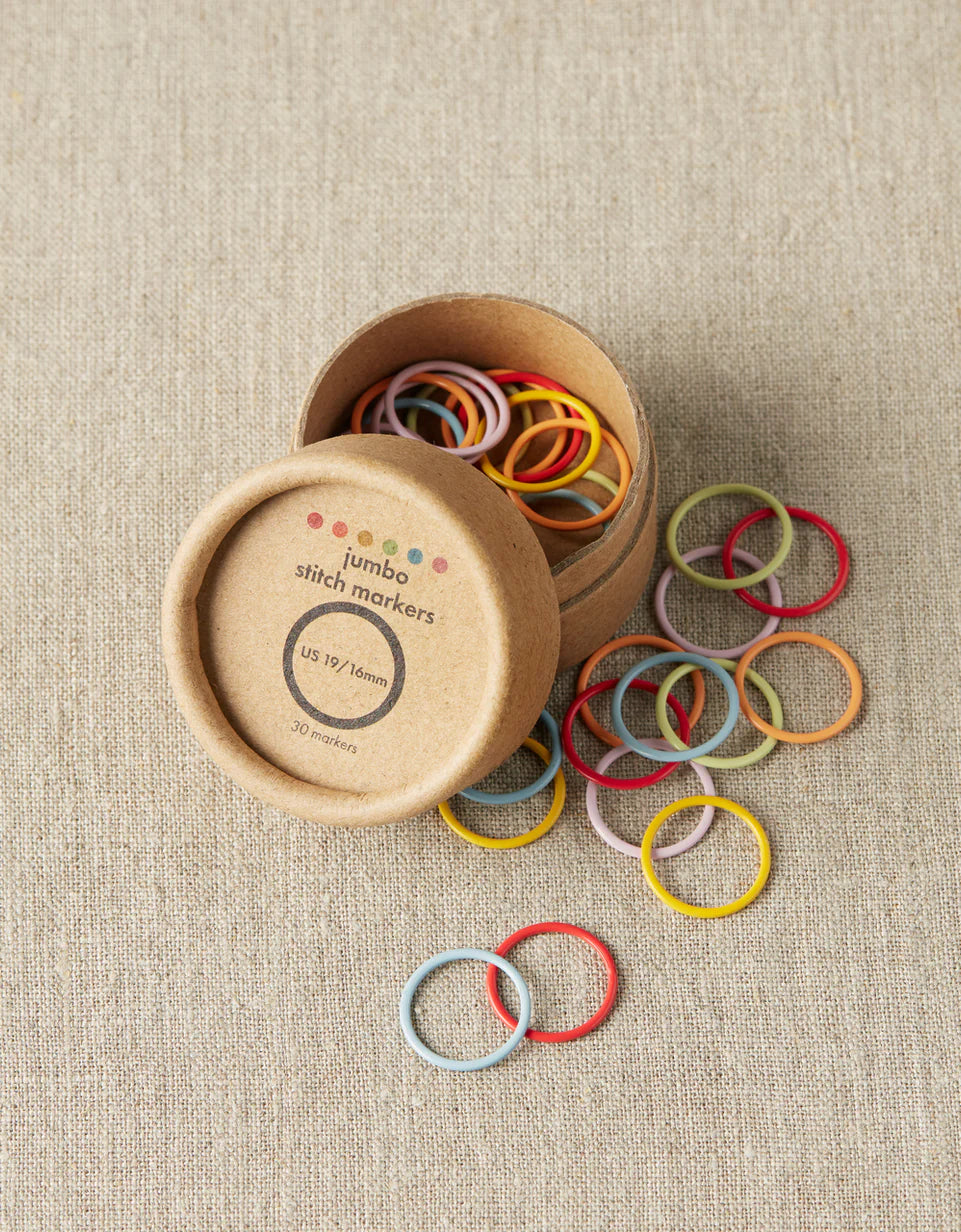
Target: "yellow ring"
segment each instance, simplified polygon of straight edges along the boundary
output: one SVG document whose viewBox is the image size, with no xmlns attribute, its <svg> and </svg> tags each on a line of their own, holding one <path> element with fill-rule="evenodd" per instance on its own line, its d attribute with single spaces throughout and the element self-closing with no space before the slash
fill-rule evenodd
<svg viewBox="0 0 961 1232">
<path fill-rule="evenodd" d="M 520 835 L 503 839 L 491 838 L 475 833 L 463 825 L 453 814 L 446 800 L 438 805 L 441 816 L 449 827 L 462 838 L 474 844 L 485 848 L 499 850 L 514 849 L 528 844 L 543 836 L 551 829 L 562 812 L 566 797 L 566 784 L 563 771 L 559 768 L 554 778 L 554 795 L 550 809 L 544 819 L 529 831 Z M 550 752 L 533 737 L 526 737 L 522 744 L 534 751 L 546 764 L 550 764 Z"/>
<path fill-rule="evenodd" d="M 533 401 L 545 401 L 545 391 L 551 394 L 550 400 L 563 403 L 578 410 L 585 422 L 590 438 L 590 444 L 585 458 L 567 473 L 545 481 L 529 482 L 509 478 L 494 466 L 486 453 L 481 460 L 482 471 L 498 485 L 517 491 L 540 492 L 562 487 L 585 474 L 591 467 L 599 454 L 602 442 L 601 427 L 595 412 L 583 401 L 572 395 L 562 395 L 554 391 L 528 390 L 512 394 L 507 400 L 510 406 Z M 565 426 L 569 431 L 576 420 L 558 422 L 558 426 Z"/>
<path fill-rule="evenodd" d="M 676 911 L 696 918 L 709 919 L 718 918 L 736 913 L 751 903 L 762 890 L 769 876 L 771 861 L 769 841 L 760 823 L 746 808 L 729 799 L 712 795 L 698 795 L 684 798 L 669 804 L 654 817 L 646 829 L 640 848 L 641 862 L 645 878 L 658 898 Z M 715 907 L 700 907 L 685 902 L 670 894 L 658 880 L 653 867 L 652 850 L 657 831 L 666 820 L 684 808 L 711 805 L 733 814 L 744 820 L 754 832 L 760 851 L 760 869 L 752 886 L 742 895 L 731 903 Z"/>
</svg>

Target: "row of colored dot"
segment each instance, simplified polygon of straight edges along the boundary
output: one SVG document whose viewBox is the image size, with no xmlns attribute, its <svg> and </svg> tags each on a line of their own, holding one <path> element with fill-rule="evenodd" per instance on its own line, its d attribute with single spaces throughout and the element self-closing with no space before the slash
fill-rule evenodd
<svg viewBox="0 0 961 1232">
<path fill-rule="evenodd" d="M 412 547 L 407 553 L 407 559 L 410 564 L 419 565 L 424 559 L 422 549 Z M 324 523 L 322 515 L 316 511 L 307 515 L 307 524 L 312 529 L 320 529 Z M 335 521 L 331 527 L 332 534 L 340 538 L 347 537 L 349 527 L 342 521 Z M 374 541 L 372 533 L 365 529 L 357 534 L 358 545 L 365 547 L 371 546 Z M 399 550 L 397 542 L 387 538 L 381 546 L 385 555 L 393 557 Z M 432 562 L 432 569 L 439 574 L 446 572 L 449 563 L 442 557 L 436 557 Z"/>
</svg>

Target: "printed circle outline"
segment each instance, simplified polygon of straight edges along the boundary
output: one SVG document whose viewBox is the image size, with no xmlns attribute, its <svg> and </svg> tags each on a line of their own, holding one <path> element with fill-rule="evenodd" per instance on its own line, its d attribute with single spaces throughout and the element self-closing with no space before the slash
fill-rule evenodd
<svg viewBox="0 0 961 1232">
<path fill-rule="evenodd" d="M 402 648 L 395 632 L 382 616 L 358 604 L 347 601 L 334 601 L 316 606 L 305 613 L 295 622 L 287 636 L 283 653 L 283 669 L 285 681 L 291 694 L 301 709 L 317 722 L 336 729 L 356 729 L 372 725 L 387 715 L 399 699 L 405 682 L 406 666 Z M 345 613 L 359 616 L 369 622 L 382 634 L 392 654 L 395 677 L 385 699 L 371 711 L 354 718 L 341 718 L 325 714 L 310 703 L 301 690 L 294 675 L 293 662 L 295 646 L 305 628 L 323 615 Z"/>
</svg>

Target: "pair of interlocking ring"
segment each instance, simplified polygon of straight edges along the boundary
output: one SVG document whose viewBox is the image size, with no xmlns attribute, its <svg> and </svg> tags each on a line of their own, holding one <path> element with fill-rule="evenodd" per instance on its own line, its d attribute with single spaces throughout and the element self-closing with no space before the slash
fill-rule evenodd
<svg viewBox="0 0 961 1232">
<path fill-rule="evenodd" d="M 371 386 L 355 402 L 351 417 L 351 432 L 385 432 L 425 441 L 418 431 L 418 412 L 426 410 L 439 418 L 444 445 L 437 447 L 479 465 L 486 475 L 505 490 L 527 519 L 550 530 L 573 531 L 601 528 L 618 512 L 626 496 L 632 476 L 631 463 L 621 442 L 601 424 L 592 408 L 557 382 L 536 373 L 503 368 L 483 370 L 452 360 L 430 360 L 413 364 Z M 572 521 L 548 517 L 531 506 L 547 499 L 559 499 L 582 506 L 589 516 Z M 535 438 L 551 430 L 558 437 L 537 467 L 522 472 L 515 469 Z M 494 466 L 488 452 L 505 439 L 515 407 L 520 409 L 523 428 L 508 450 L 501 469 Z M 618 468 L 618 483 L 592 467 L 605 443 L 613 454 Z M 586 494 L 566 486 L 583 478 L 611 494 L 604 508 Z M 548 402 L 556 418 L 534 422 L 530 404 Z M 581 461 L 576 461 L 585 433 L 589 441 Z M 431 395 L 447 393 L 444 403 Z"/>
<path fill-rule="evenodd" d="M 459 1072 L 475 1071 L 491 1066 L 504 1059 L 526 1038 L 535 1042 L 560 1043 L 578 1039 L 593 1031 L 609 1014 L 617 995 L 618 979 L 616 966 L 608 949 L 596 936 L 577 926 L 558 921 L 526 926 L 512 934 L 494 952 L 471 948 L 448 950 L 426 961 L 411 975 L 403 991 L 400 1004 L 400 1022 L 405 1039 L 419 1055 L 436 1067 Z M 478 1059 L 458 1060 L 446 1057 L 430 1049 L 416 1033 L 412 1019 L 412 1006 L 415 993 L 425 977 L 440 967 L 463 958 L 488 963 L 486 988 L 489 1001 L 496 1014 L 513 1031 L 508 1040 L 492 1053 Z M 530 1028 L 532 1005 L 528 987 L 520 972 L 506 957 L 512 948 L 529 937 L 551 933 L 566 934 L 585 941 L 600 955 L 607 973 L 607 985 L 600 1008 L 580 1025 L 568 1030 L 552 1032 Z M 503 971 L 515 985 L 519 998 L 519 1014 L 516 1020 L 501 1001 L 497 985 L 497 970 Z"/>
<path fill-rule="evenodd" d="M 795 506 L 785 506 L 768 492 L 747 484 L 720 484 L 704 488 L 688 497 L 673 513 L 667 528 L 667 548 L 673 563 L 664 570 L 655 588 L 654 603 L 656 616 L 663 632 L 682 648 L 712 658 L 738 659 L 746 652 L 775 633 L 782 618 L 801 618 L 823 610 L 838 597 L 848 580 L 850 565 L 848 549 L 837 529 L 819 515 Z M 666 591 L 678 571 L 701 586 L 720 591 L 731 591 L 743 602 L 769 618 L 760 632 L 743 644 L 727 649 L 707 649 L 685 638 L 673 626 L 666 612 Z M 837 556 L 837 570 L 834 582 L 821 597 L 806 605 L 783 606 L 780 584 L 773 573 L 787 558 L 793 539 L 792 519 L 813 524 L 829 538 Z M 681 553 L 677 541 L 678 526 L 689 511 L 704 500 L 722 495 L 745 495 L 759 500 L 767 507 L 749 513 L 736 524 L 722 545 L 711 545 Z M 778 520 L 782 529 L 781 541 L 773 558 L 766 564 L 750 553 L 737 547 L 738 540 L 750 526 L 774 518 Z M 721 578 L 709 576 L 694 569 L 692 564 L 698 560 L 720 556 L 725 576 Z M 750 594 L 746 588 L 764 581 L 770 601 L 764 601 Z M 754 571 L 747 575 L 736 575 L 735 560 Z"/>
</svg>

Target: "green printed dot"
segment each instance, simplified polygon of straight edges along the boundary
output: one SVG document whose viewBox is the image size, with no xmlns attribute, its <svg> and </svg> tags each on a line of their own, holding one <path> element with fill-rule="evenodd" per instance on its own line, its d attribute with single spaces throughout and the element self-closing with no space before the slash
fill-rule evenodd
<svg viewBox="0 0 961 1232">
<path fill-rule="evenodd" d="M 421 563 L 423 559 L 423 554 L 421 550 L 416 548 L 413 548 L 408 551 L 407 556 L 408 561 L 412 564 L 417 565 Z"/>
<path fill-rule="evenodd" d="M 391 556 L 398 552 L 398 543 L 392 539 L 384 540 L 383 547 L 384 555 Z"/>
</svg>

